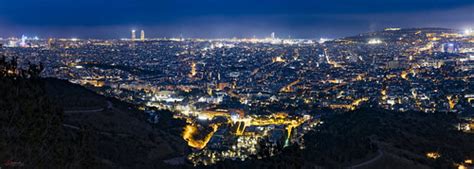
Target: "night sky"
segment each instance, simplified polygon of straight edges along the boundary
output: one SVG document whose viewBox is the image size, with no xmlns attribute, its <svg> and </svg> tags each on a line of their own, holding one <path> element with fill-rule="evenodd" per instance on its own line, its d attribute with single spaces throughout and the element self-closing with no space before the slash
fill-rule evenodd
<svg viewBox="0 0 474 169">
<path fill-rule="evenodd" d="M 207 38 L 230 37 L 267 37 L 274 31 L 278 37 L 311 38 L 317 38 L 324 37 L 333 38 L 382 29 L 386 27 L 441 27 L 461 29 L 474 26 L 474 0 L 324 0 L 187 0 L 22 0 L 0 0 L 0 37 L 17 36 L 24 34 L 29 36 L 54 37 L 103 38 L 120 38 L 129 37 L 130 29 L 145 30 L 148 37 L 200 37 Z"/>
</svg>

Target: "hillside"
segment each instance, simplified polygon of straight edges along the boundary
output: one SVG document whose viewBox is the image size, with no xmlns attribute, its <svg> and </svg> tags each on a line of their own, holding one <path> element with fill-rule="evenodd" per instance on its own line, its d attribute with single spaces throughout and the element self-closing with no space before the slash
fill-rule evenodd
<svg viewBox="0 0 474 169">
<path fill-rule="evenodd" d="M 161 161 L 174 157 L 183 156 L 187 150 L 187 144 L 181 139 L 180 135 L 182 128 L 180 122 L 175 122 L 174 126 L 154 125 L 148 123 L 144 113 L 136 109 L 135 106 L 110 98 L 106 98 L 86 89 L 81 86 L 54 79 L 45 80 L 47 93 L 61 106 L 65 108 L 64 119 L 64 127 L 71 133 L 84 132 L 90 132 L 91 136 L 91 142 L 96 153 L 95 156 L 103 162 L 114 168 L 120 167 L 133 168 L 139 168 L 158 167 L 163 165 Z M 76 110 L 70 108 L 76 106 L 79 102 L 83 107 Z M 163 114 L 172 112 L 162 111 Z M 171 118 L 166 120 L 172 120 Z"/>
<path fill-rule="evenodd" d="M 181 125 L 178 120 L 157 125 L 153 125 L 147 122 L 144 113 L 138 110 L 132 105 L 98 95 L 81 86 L 60 80 L 1 76 L 0 81 L 0 134 L 0 159 L 2 168 L 16 167 L 27 168 L 160 168 L 167 167 L 162 160 L 183 156 L 188 149 L 185 143 L 180 137 Z M 171 116 L 171 112 L 161 112 L 163 117 Z"/>
<path fill-rule="evenodd" d="M 405 169 L 410 168 L 455 168 L 466 160 L 474 158 L 474 135 L 457 131 L 456 126 L 458 120 L 455 114 L 446 114 L 442 113 L 430 114 L 415 112 L 395 112 L 370 108 L 365 108 L 351 112 L 331 115 L 323 118 L 324 123 L 314 132 L 309 133 L 304 137 L 306 148 L 302 150 L 294 146 L 286 147 L 282 153 L 276 156 L 259 160 L 252 160 L 243 162 L 225 161 L 209 168 L 315 168 L 360 168 L 364 169 L 393 168 Z M 432 158 L 428 157 L 428 153 L 437 153 L 439 157 Z"/>
</svg>

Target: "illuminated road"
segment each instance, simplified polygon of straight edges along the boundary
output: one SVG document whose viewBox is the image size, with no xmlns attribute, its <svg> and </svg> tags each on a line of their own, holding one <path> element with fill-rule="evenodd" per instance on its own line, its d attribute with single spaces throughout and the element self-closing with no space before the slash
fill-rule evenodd
<svg viewBox="0 0 474 169">
<path fill-rule="evenodd" d="M 187 142 L 189 146 L 198 149 L 203 149 L 207 144 L 215 132 L 217 131 L 218 126 L 219 125 L 213 124 L 209 126 L 212 128 L 212 131 L 207 134 L 201 139 L 195 138 L 200 134 L 199 131 L 198 126 L 192 124 L 188 124 L 184 129 L 183 134 L 183 139 Z"/>
<path fill-rule="evenodd" d="M 293 129 L 299 126 L 310 119 L 305 118 L 301 118 L 295 117 L 291 118 L 285 113 L 278 113 L 267 117 L 249 118 L 234 119 L 230 119 L 228 112 L 212 111 L 205 111 L 199 114 L 200 119 L 205 119 L 210 120 L 216 117 L 223 117 L 227 118 L 232 126 L 236 126 L 235 134 L 238 136 L 244 135 L 245 129 L 250 126 L 258 126 L 281 125 L 285 125 L 288 133 L 288 139 L 290 136 Z M 188 125 L 186 125 L 182 134 L 183 139 L 187 142 L 190 147 L 198 149 L 203 149 L 207 144 L 217 130 L 220 125 L 218 124 L 210 124 L 211 131 L 207 133 L 202 132 L 206 132 L 203 126 L 196 124 L 193 120 L 189 119 L 188 121 Z"/>
<path fill-rule="evenodd" d="M 292 82 L 284 87 L 280 89 L 280 92 L 285 92 L 289 93 L 287 92 L 292 92 L 293 90 L 292 91 L 292 86 L 293 86 L 299 83 L 300 82 L 302 81 L 298 79 L 299 80 L 296 80 Z"/>
</svg>

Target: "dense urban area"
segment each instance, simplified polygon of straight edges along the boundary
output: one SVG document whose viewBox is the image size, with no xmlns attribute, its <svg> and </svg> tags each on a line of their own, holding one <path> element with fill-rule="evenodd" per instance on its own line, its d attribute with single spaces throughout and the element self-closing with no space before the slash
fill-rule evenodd
<svg viewBox="0 0 474 169">
<path fill-rule="evenodd" d="M 279 38 L 277 34 L 269 32 L 268 38 L 193 39 L 183 38 L 147 38 L 144 31 L 137 32 L 133 30 L 130 38 L 105 40 L 97 39 L 18 37 L 0 39 L 0 56 L 17 60 L 21 68 L 36 64 L 44 67 L 40 77 L 66 80 L 85 87 L 101 95 L 117 99 L 136 106 L 145 114 L 147 121 L 142 122 L 157 125 L 169 120 L 163 112 L 170 112 L 174 119 L 185 123 L 181 130 L 176 131 L 190 149 L 186 154 L 162 160 L 169 165 L 212 166 L 225 161 L 245 161 L 284 155 L 286 149 L 308 150 L 306 135 L 319 129 L 321 125 L 331 125 L 332 120 L 323 120 L 326 115 L 358 111 L 362 109 L 383 110 L 397 112 L 422 112 L 426 114 L 454 114 L 462 119 L 452 124 L 453 132 L 470 133 L 474 126 L 474 30 L 458 30 L 439 28 L 387 28 L 383 30 L 337 39 L 297 39 Z M 424 152 L 425 157 L 433 160 L 444 156 L 437 148 Z M 472 166 L 472 159 L 466 159 L 454 165 L 461 167 Z M 107 102 L 110 109 L 114 104 Z"/>
</svg>

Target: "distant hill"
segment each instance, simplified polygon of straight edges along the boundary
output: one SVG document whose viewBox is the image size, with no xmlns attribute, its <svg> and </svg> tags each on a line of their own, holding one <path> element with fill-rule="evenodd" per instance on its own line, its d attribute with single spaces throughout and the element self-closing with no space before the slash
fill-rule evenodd
<svg viewBox="0 0 474 169">
<path fill-rule="evenodd" d="M 435 33 L 439 34 L 444 33 L 457 33 L 460 31 L 459 30 L 444 28 L 402 28 L 399 30 L 385 30 L 365 33 L 359 34 L 355 36 L 351 36 L 343 38 L 340 39 L 343 40 L 350 40 L 356 42 L 360 42 L 364 43 L 368 42 L 369 39 L 375 38 L 383 40 L 385 42 L 391 42 L 400 41 L 400 37 L 407 38 L 413 37 L 418 38 L 426 38 L 425 34 L 419 34 L 422 33 Z"/>
</svg>

